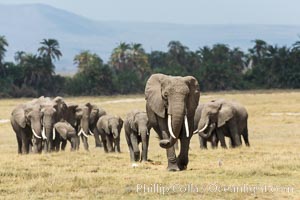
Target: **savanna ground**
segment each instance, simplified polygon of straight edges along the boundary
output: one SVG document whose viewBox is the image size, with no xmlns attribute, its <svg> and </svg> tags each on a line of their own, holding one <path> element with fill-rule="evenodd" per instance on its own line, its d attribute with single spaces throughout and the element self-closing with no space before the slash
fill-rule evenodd
<svg viewBox="0 0 300 200">
<path fill-rule="evenodd" d="M 199 149 L 198 135 L 191 139 L 188 170 L 179 172 L 166 172 L 167 163 L 165 150 L 160 148 L 155 132 L 151 131 L 149 158 L 152 162 L 139 164 L 138 168 L 132 168 L 130 163 L 128 150 L 123 131 L 121 138 L 121 154 L 105 154 L 103 149 L 95 148 L 93 137 L 89 137 L 90 152 L 86 152 L 82 149 L 78 152 L 70 152 L 68 147 L 65 152 L 37 155 L 32 154 L 23 156 L 17 154 L 17 146 L 14 134 L 9 123 L 0 123 L 0 199 L 144 199 L 173 198 L 177 197 L 187 199 L 300 199 L 300 91 L 252 91 L 240 93 L 236 92 L 228 93 L 209 93 L 201 95 L 200 102 L 206 102 L 212 99 L 221 98 L 236 100 L 245 105 L 249 113 L 249 136 L 251 147 L 225 150 L 221 149 L 204 151 Z M 84 103 L 89 101 L 95 103 L 104 108 L 109 112 L 124 117 L 127 112 L 134 108 L 145 109 L 145 102 L 142 95 L 138 96 L 92 97 L 66 98 L 67 102 Z M 10 113 L 14 106 L 29 99 L 11 99 L 9 100 L 0 100 L 0 119 L 9 119 Z M 155 185 L 161 190 L 171 188 L 163 194 L 154 190 Z M 240 187 L 240 192 L 234 192 L 233 186 Z M 137 193 L 137 188 L 144 186 L 145 183 L 145 193 L 143 188 Z M 255 186 L 264 188 L 257 188 L 257 192 L 253 192 Z"/>
</svg>

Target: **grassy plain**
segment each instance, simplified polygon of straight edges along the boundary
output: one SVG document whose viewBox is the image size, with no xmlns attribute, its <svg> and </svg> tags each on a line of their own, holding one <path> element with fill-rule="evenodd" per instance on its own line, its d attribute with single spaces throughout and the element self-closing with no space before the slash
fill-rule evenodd
<svg viewBox="0 0 300 200">
<path fill-rule="evenodd" d="M 17 154 L 17 146 L 14 134 L 9 123 L 0 123 L 0 199 L 156 199 L 160 198 L 165 199 L 177 198 L 192 199 L 300 199 L 300 91 L 249 91 L 251 92 L 209 93 L 201 95 L 200 102 L 206 102 L 212 99 L 221 98 L 236 100 L 245 105 L 249 113 L 249 136 L 251 147 L 225 150 L 221 149 L 204 151 L 199 149 L 198 136 L 194 136 L 191 141 L 190 152 L 190 162 L 186 171 L 176 172 L 166 172 L 166 152 L 159 147 L 155 132 L 151 131 L 149 157 L 153 162 L 139 164 L 138 168 L 132 168 L 129 159 L 129 155 L 123 131 L 121 137 L 121 154 L 105 154 L 103 149 L 95 148 L 93 138 L 89 137 L 90 152 L 86 152 L 81 148 L 79 152 L 71 152 L 67 149 L 65 152 L 37 155 L 32 154 L 23 156 Z M 135 96 L 95 97 L 66 98 L 67 102 L 83 103 L 89 101 L 97 104 L 109 112 L 124 117 L 128 111 L 135 108 L 144 109 L 145 103 L 143 96 Z M 5 99 L 0 101 L 0 119 L 9 119 L 10 113 L 14 106 L 29 99 Z M 256 185 L 257 191 L 253 192 Z"/>
</svg>

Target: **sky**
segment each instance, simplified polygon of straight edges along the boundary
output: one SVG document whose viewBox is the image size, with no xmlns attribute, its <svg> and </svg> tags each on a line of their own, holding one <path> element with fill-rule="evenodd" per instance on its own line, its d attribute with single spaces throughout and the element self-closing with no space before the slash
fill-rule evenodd
<svg viewBox="0 0 300 200">
<path fill-rule="evenodd" d="M 300 0 L 0 0 L 0 4 L 17 4 L 38 3 L 47 4 L 59 8 L 70 11 L 77 14 L 91 19 L 98 20 L 128 21 L 151 22 L 162 22 L 184 24 L 269 24 L 292 25 L 300 25 L 300 11 L 299 13 L 300 4 Z"/>
</svg>

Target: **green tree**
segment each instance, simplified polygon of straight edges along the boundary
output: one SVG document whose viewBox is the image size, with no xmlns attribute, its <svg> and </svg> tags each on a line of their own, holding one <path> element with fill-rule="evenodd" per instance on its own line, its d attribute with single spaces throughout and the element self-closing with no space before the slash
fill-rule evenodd
<svg viewBox="0 0 300 200">
<path fill-rule="evenodd" d="M 67 81 L 67 87 L 72 94 L 77 95 L 96 95 L 111 94 L 113 91 L 113 81 L 112 72 L 108 65 L 104 65 L 102 59 L 96 54 L 91 53 L 88 51 L 83 51 L 74 57 L 74 63 L 77 65 L 78 71 L 73 78 Z"/>
<path fill-rule="evenodd" d="M 62 53 L 61 53 L 58 41 L 54 39 L 43 39 L 43 41 L 39 43 L 42 45 L 38 50 L 39 54 L 44 57 L 45 57 L 51 61 L 52 64 L 52 60 L 59 60 L 62 55 Z"/>
<path fill-rule="evenodd" d="M 0 76 L 5 76 L 6 73 L 4 61 L 4 57 L 6 52 L 6 48 L 8 45 L 8 43 L 5 37 L 4 36 L 0 36 Z"/>
</svg>

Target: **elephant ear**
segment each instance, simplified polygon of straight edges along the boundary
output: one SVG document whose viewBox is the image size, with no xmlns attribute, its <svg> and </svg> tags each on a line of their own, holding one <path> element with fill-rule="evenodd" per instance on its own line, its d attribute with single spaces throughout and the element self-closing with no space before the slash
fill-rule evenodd
<svg viewBox="0 0 300 200">
<path fill-rule="evenodd" d="M 101 116 L 103 117 L 100 117 L 97 123 L 97 128 L 100 132 L 101 129 L 104 130 L 105 133 L 110 133 L 109 126 L 109 121 L 110 117 L 106 116 Z"/>
<path fill-rule="evenodd" d="M 54 126 L 55 130 L 59 133 L 61 137 L 65 140 L 67 139 L 67 135 L 68 131 L 67 125 L 66 123 L 58 122 L 60 123 L 56 123 Z"/>
<path fill-rule="evenodd" d="M 218 127 L 221 127 L 222 126 L 229 120 L 234 116 L 232 107 L 230 105 L 224 104 L 220 104 L 220 108 L 218 116 Z"/>
<path fill-rule="evenodd" d="M 76 115 L 76 119 L 78 119 L 83 116 L 83 111 L 82 107 L 76 107 L 75 114 Z"/>
<path fill-rule="evenodd" d="M 21 108 L 21 107 L 17 107 L 19 108 L 14 109 L 12 113 L 12 115 L 14 119 L 20 127 L 25 128 L 26 124 L 26 118 L 24 109 Z"/>
<path fill-rule="evenodd" d="M 100 107 L 101 108 L 97 108 L 99 109 L 98 116 L 99 117 L 103 116 L 107 114 L 105 110 L 104 109 Z"/>
<path fill-rule="evenodd" d="M 166 117 L 165 116 L 165 106 L 164 101 L 162 97 L 162 89 L 161 85 L 163 81 L 163 80 L 167 78 L 167 76 L 162 74 L 153 74 L 148 80 L 146 84 L 145 91 L 145 98 L 147 101 L 147 103 L 154 112 L 155 113 L 162 118 Z"/>
<path fill-rule="evenodd" d="M 188 115 L 190 116 L 194 116 L 195 111 L 199 103 L 200 94 L 200 90 L 199 85 L 197 79 L 192 76 L 186 76 L 188 77 L 184 77 L 186 82 L 188 86 L 190 91 L 188 96 L 187 103 L 187 107 Z"/>
<path fill-rule="evenodd" d="M 137 129 L 135 125 L 135 117 L 137 113 L 137 111 L 132 111 L 134 112 L 130 112 L 127 116 L 127 120 L 129 124 L 131 129 L 136 132 L 137 132 Z"/>
<path fill-rule="evenodd" d="M 94 106 L 90 103 L 89 102 L 84 105 L 87 106 L 89 110 L 89 112 L 91 112 Z"/>
</svg>

